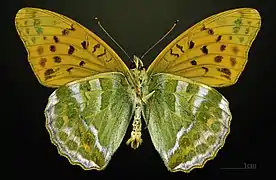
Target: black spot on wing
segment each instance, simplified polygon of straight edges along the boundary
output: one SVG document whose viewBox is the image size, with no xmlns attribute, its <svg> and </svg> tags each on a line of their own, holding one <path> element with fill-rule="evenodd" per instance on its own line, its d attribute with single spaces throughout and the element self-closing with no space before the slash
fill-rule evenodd
<svg viewBox="0 0 276 180">
<path fill-rule="evenodd" d="M 223 73 L 229 76 L 231 75 L 231 71 L 227 68 L 217 68 L 218 71 Z"/>
<path fill-rule="evenodd" d="M 223 36 L 219 35 L 216 40 L 216 42 L 218 42 L 223 38 L 221 37 Z"/>
<path fill-rule="evenodd" d="M 230 57 L 230 61 L 232 66 L 235 66 L 237 62 L 236 63 L 236 58 L 234 57 Z"/>
<path fill-rule="evenodd" d="M 60 63 L 61 62 L 61 58 L 58 56 L 54 56 L 53 59 L 55 63 Z"/>
<path fill-rule="evenodd" d="M 208 33 L 209 35 L 213 35 L 214 33 L 213 29 L 208 29 Z"/>
<path fill-rule="evenodd" d="M 182 46 L 178 44 L 176 44 L 176 46 L 179 50 L 180 49 L 181 52 L 184 53 L 184 49 L 183 46 Z"/>
<path fill-rule="evenodd" d="M 191 49 L 194 47 L 195 43 L 191 40 L 191 42 L 190 40 L 188 44 L 190 50 Z"/>
<path fill-rule="evenodd" d="M 104 47 L 104 52 L 101 54 L 97 55 L 97 57 L 101 57 L 105 55 L 106 55 L 106 49 Z"/>
<path fill-rule="evenodd" d="M 93 50 L 92 53 L 96 52 L 97 49 L 100 48 L 100 44 L 97 44 L 93 46 Z"/>
<path fill-rule="evenodd" d="M 43 57 L 41 58 L 39 63 L 41 67 L 45 67 L 47 60 L 47 59 Z"/>
<path fill-rule="evenodd" d="M 69 34 L 69 30 L 68 29 L 64 29 L 62 32 L 62 35 L 65 36 Z"/>
<path fill-rule="evenodd" d="M 72 45 L 69 45 L 68 54 L 71 55 L 74 53 L 75 49 Z"/>
<path fill-rule="evenodd" d="M 73 68 L 74 67 L 71 67 L 65 70 L 69 73 L 71 73 L 71 72 Z"/>
<path fill-rule="evenodd" d="M 83 67 L 82 66 L 86 63 L 84 61 L 80 61 L 79 66 Z"/>
<path fill-rule="evenodd" d="M 223 57 L 224 56 L 218 56 L 220 55 L 216 56 L 215 56 L 214 60 L 216 63 L 220 63 L 222 61 Z"/>
<path fill-rule="evenodd" d="M 179 57 L 179 54 L 175 53 L 174 53 L 172 49 L 170 49 L 170 55 L 174 56 Z"/>
<path fill-rule="evenodd" d="M 190 65 L 197 65 L 197 62 L 194 60 L 193 59 L 190 63 L 192 64 Z"/>
<path fill-rule="evenodd" d="M 73 23 L 70 28 L 67 28 L 62 31 L 62 35 L 64 35 L 64 36 L 69 34 L 70 31 L 74 31 L 77 30 L 73 27 Z"/>
<path fill-rule="evenodd" d="M 226 49 L 226 45 L 221 45 L 220 48 L 221 53 L 222 52 Z"/>
<path fill-rule="evenodd" d="M 201 68 L 205 70 L 205 74 L 206 73 L 210 70 L 208 68 L 204 67 Z"/>
<path fill-rule="evenodd" d="M 88 41 L 83 41 L 81 44 L 84 49 L 87 49 L 88 47 L 88 43 L 89 45 Z"/>
<path fill-rule="evenodd" d="M 51 67 L 50 69 L 47 69 L 44 73 L 45 76 L 48 76 L 54 73 L 54 71 Z"/>
<path fill-rule="evenodd" d="M 204 45 L 201 49 L 201 50 L 204 54 L 208 54 L 208 49 L 206 45 Z"/>
<path fill-rule="evenodd" d="M 58 37 L 56 36 L 53 37 L 55 43 L 58 43 L 59 41 Z"/>
<path fill-rule="evenodd" d="M 56 50 L 56 46 L 55 45 L 51 45 L 50 47 L 50 51 L 53 52 L 57 51 Z"/>
</svg>

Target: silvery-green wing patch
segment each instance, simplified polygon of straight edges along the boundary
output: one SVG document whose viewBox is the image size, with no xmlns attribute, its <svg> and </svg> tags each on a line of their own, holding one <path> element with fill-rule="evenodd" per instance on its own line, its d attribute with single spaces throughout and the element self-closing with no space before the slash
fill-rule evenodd
<svg viewBox="0 0 276 180">
<path fill-rule="evenodd" d="M 157 73 L 151 77 L 148 88 L 149 92 L 155 91 L 151 98 L 150 97 L 143 109 L 143 115 L 148 124 L 148 128 L 151 138 L 156 149 L 159 153 L 169 171 L 177 171 L 190 172 L 193 168 L 202 168 L 207 161 L 214 158 L 219 150 L 224 144 L 226 138 L 230 130 L 231 113 L 230 112 L 227 100 L 214 89 L 202 84 L 194 82 L 188 79 L 169 74 Z"/>
<path fill-rule="evenodd" d="M 104 73 L 73 82 L 59 88 L 50 95 L 48 104 L 45 110 L 45 114 L 47 119 L 46 126 L 51 136 L 51 140 L 57 147 L 60 154 L 68 158 L 70 163 L 80 165 L 84 170 L 93 169 L 101 170 L 105 168 L 114 152 L 116 151 L 122 141 L 133 114 L 134 107 L 133 99 L 129 92 L 129 87 L 124 75 L 118 72 L 112 73 Z"/>
</svg>

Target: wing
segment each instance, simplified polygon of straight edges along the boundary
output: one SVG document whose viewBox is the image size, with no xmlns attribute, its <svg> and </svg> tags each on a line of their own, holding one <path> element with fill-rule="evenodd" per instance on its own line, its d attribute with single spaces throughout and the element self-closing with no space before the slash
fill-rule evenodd
<svg viewBox="0 0 276 180">
<path fill-rule="evenodd" d="M 121 73 L 116 72 L 112 73 L 104 73 L 76 81 L 60 87 L 51 94 L 48 104 L 45 110 L 46 122 L 46 127 L 50 134 L 52 143 L 56 145 L 60 154 L 68 159 L 70 163 L 80 165 L 84 170 L 94 169 L 101 170 L 105 168 L 112 156 L 119 146 L 124 136 L 133 114 L 134 104 L 132 99 L 127 90 L 128 85 L 124 75 Z"/>
<path fill-rule="evenodd" d="M 162 51 L 148 68 L 148 73 L 152 74 L 160 72 L 164 72 L 182 76 L 205 84 L 211 86 L 216 87 L 229 86 L 236 83 L 247 62 L 248 53 L 253 41 L 256 37 L 261 25 L 261 18 L 257 10 L 248 8 L 242 8 L 227 11 L 214 15 L 196 24 L 180 35 L 173 41 Z"/>
<path fill-rule="evenodd" d="M 100 38 L 80 24 L 67 17 L 47 10 L 34 8 L 23 8 L 18 11 L 15 18 L 15 23 L 17 31 L 25 46 L 28 53 L 28 60 L 36 76 L 41 84 L 50 87 L 58 87 L 74 80 L 104 72 L 112 72 L 118 71 L 126 74 L 130 72 L 127 67 L 117 54 L 102 40 Z"/>
<path fill-rule="evenodd" d="M 159 153 L 169 171 L 178 171 L 189 172 L 195 168 L 201 168 L 209 160 L 214 158 L 219 150 L 219 149 L 223 147 L 225 140 L 230 130 L 230 122 L 232 117 L 229 109 L 227 100 L 214 89 L 207 86 L 182 77 L 163 73 L 157 73 L 151 77 L 149 88 L 149 92 L 155 91 L 151 98 L 148 101 L 143 110 L 143 115 L 148 123 L 148 128 L 151 138 L 156 149 Z"/>
</svg>

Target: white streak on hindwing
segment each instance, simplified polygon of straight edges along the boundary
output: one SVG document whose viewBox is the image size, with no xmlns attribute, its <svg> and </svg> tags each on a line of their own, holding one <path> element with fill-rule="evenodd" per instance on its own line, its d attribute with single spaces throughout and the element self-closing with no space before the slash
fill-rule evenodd
<svg viewBox="0 0 276 180">
<path fill-rule="evenodd" d="M 201 104 L 204 99 L 204 95 L 205 96 L 207 95 L 209 91 L 208 89 L 203 87 L 199 87 L 199 90 L 197 95 L 196 96 L 194 103 L 193 114 L 195 115 L 197 111 L 197 108 L 200 107 Z"/>
<path fill-rule="evenodd" d="M 182 127 L 178 133 L 177 133 L 175 145 L 167 152 L 166 156 L 168 156 L 168 158 L 172 156 L 174 153 L 179 147 L 179 141 L 182 136 L 186 133 L 187 133 L 193 128 L 195 121 L 194 121 L 188 126 L 190 127 L 186 128 Z"/>
<path fill-rule="evenodd" d="M 80 111 L 84 111 L 83 110 L 85 106 L 84 101 L 80 93 L 80 85 L 81 84 L 77 83 L 75 84 L 74 84 L 70 86 L 69 87 L 69 88 L 72 92 L 72 97 L 74 97 L 80 106 Z"/>
</svg>

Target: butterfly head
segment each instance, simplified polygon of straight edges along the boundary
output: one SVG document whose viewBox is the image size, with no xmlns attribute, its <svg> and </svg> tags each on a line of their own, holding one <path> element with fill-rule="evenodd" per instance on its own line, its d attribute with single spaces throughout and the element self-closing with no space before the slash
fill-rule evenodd
<svg viewBox="0 0 276 180">
<path fill-rule="evenodd" d="M 146 70 L 142 61 L 140 58 L 134 55 L 134 56 L 131 67 L 130 68 L 131 72 L 134 82 L 134 84 L 136 84 L 138 89 L 139 89 L 143 86 L 141 85 L 144 84 L 147 80 L 147 75 Z M 140 90 L 139 91 L 140 93 Z"/>
<path fill-rule="evenodd" d="M 142 61 L 140 58 L 134 55 L 133 61 L 132 61 L 130 69 L 136 69 L 140 71 L 144 69 L 145 69 Z"/>
</svg>

